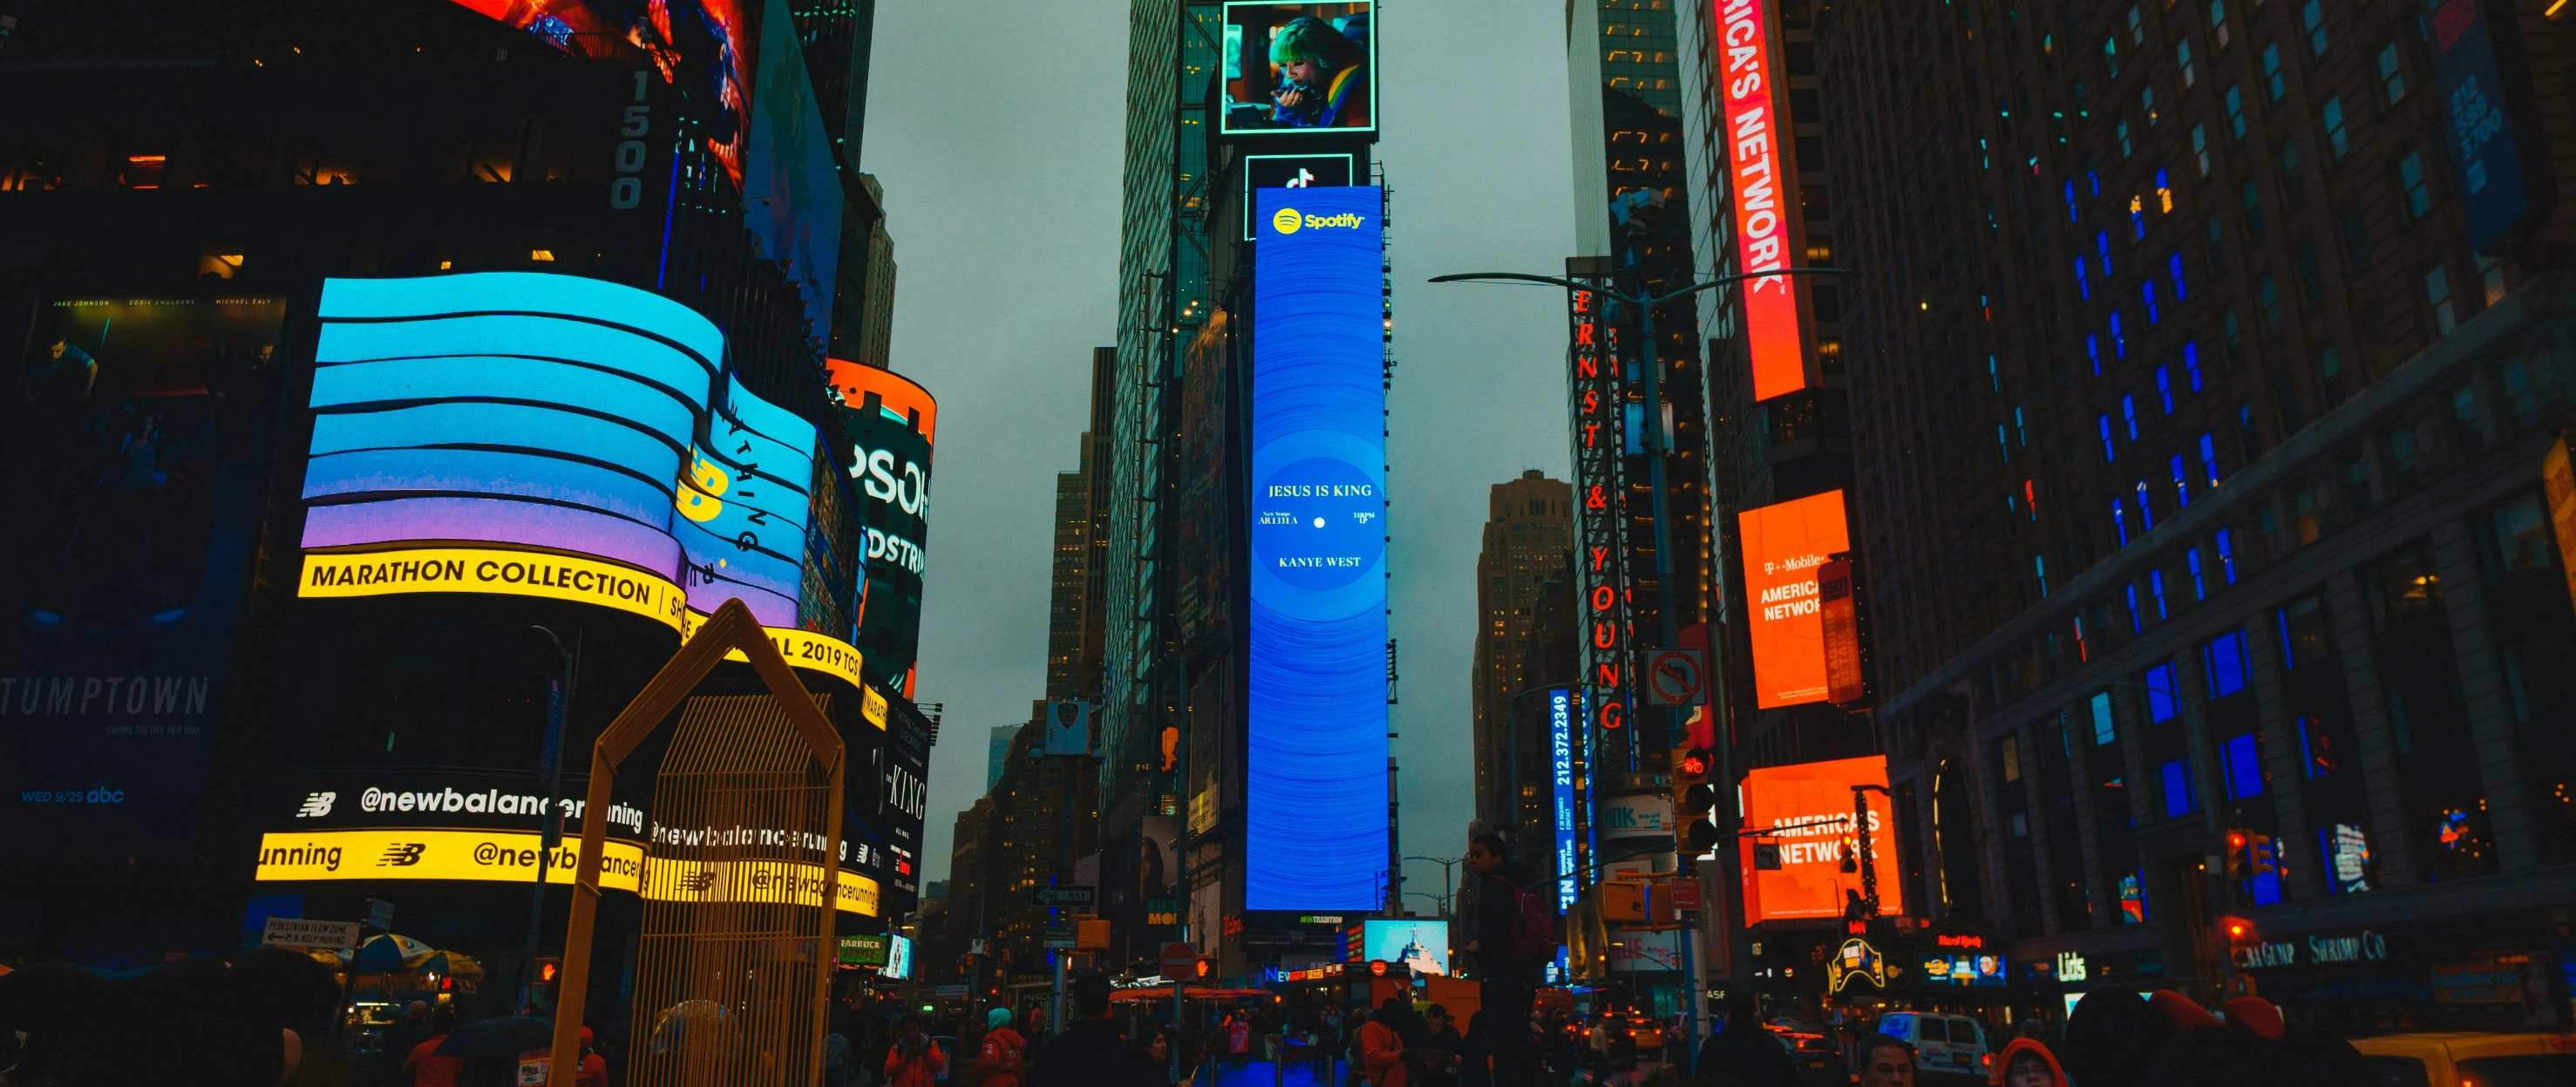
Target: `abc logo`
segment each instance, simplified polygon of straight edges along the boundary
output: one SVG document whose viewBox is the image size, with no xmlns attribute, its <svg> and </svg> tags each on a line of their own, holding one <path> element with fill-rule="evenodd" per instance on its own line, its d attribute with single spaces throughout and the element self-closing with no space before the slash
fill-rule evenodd
<svg viewBox="0 0 2576 1087">
<path fill-rule="evenodd" d="M 1299 230 L 1303 221 L 1303 215 L 1295 209 L 1283 208 L 1275 213 L 1272 219 L 1273 226 L 1281 234 L 1292 234 Z"/>
</svg>

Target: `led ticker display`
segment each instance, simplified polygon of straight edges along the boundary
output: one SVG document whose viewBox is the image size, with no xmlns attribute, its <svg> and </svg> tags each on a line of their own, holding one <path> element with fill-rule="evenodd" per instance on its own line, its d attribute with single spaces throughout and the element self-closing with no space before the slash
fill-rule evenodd
<svg viewBox="0 0 2576 1087">
<path fill-rule="evenodd" d="M 254 875 L 257 881 L 390 880 L 416 879 L 535 883 L 543 869 L 549 882 L 570 883 L 577 873 L 579 838 L 568 838 L 549 851 L 536 831 L 379 828 L 263 834 Z M 697 861 L 648 858 L 643 845 L 611 838 L 602 845 L 600 885 L 660 901 L 820 905 L 826 869 L 815 864 L 772 860 Z M 876 882 L 843 869 L 835 882 L 838 909 L 871 916 L 878 912 Z"/>
<path fill-rule="evenodd" d="M 919 385 L 892 372 L 841 360 L 827 360 L 827 382 L 840 398 L 839 436 L 849 443 L 851 484 L 861 501 L 867 585 L 859 641 L 871 657 L 871 673 L 909 697 L 911 670 L 917 651 L 937 410 L 936 400 Z"/>
<path fill-rule="evenodd" d="M 1794 267 L 1799 250 L 1795 171 L 1784 150 L 1779 53 L 1763 0 L 1713 0 L 1726 62 L 1721 72 L 1739 273 L 1753 273 Z M 1793 274 L 1750 279 L 1739 286 L 1752 379 L 1752 398 L 1758 402 L 1807 388 L 1807 337 L 1802 323 L 1801 288 Z"/>
<path fill-rule="evenodd" d="M 1849 549 L 1842 490 L 1743 511 L 1738 517 L 1756 705 L 1765 709 L 1827 700 L 1832 692 L 1818 571 L 1832 555 Z"/>
<path fill-rule="evenodd" d="M 1841 918 L 1851 898 L 1864 888 L 1858 865 L 1860 845 L 1853 831 L 1854 785 L 1887 785 L 1883 755 L 1750 770 L 1739 786 L 1747 830 L 1773 828 L 1751 839 L 1758 845 L 1776 846 L 1782 864 L 1777 870 L 1756 869 L 1753 849 L 1744 851 L 1743 872 L 1748 922 L 1810 918 Z M 1903 906 L 1896 865 L 1897 847 L 1889 799 L 1883 792 L 1864 792 L 1868 806 L 1870 843 L 1882 915 L 1902 914 Z M 1847 854 L 1855 866 L 1849 873 L 1842 867 Z"/>
<path fill-rule="evenodd" d="M 1376 49 L 1373 2 L 1297 3 L 1235 0 L 1224 5 L 1221 135 L 1255 134 L 1322 135 L 1337 134 L 1375 135 Z"/>
<path fill-rule="evenodd" d="M 483 273 L 414 279 L 325 281 L 311 405 L 316 419 L 304 478 L 306 560 L 298 595 L 335 598 L 415 592 L 480 592 L 586 601 L 645 616 L 686 634 L 727 599 L 742 599 L 794 664 L 858 682 L 859 653 L 831 634 L 798 630 L 817 430 L 812 424 L 741 389 L 720 372 L 724 337 L 696 312 L 646 291 L 575 277 L 525 273 Z"/>
<path fill-rule="evenodd" d="M 1367 911 L 1382 903 L 1386 862 L 1386 605 L 1380 188 L 1258 189 L 1252 376 L 1250 586 L 1245 909 Z"/>
<path fill-rule="evenodd" d="M 1580 879 L 1576 837 L 1581 827 L 1575 803 L 1574 780 L 1574 736 L 1583 715 L 1580 692 L 1558 687 L 1548 692 L 1553 810 L 1553 847 L 1557 886 L 1557 902 L 1560 913 L 1573 909 Z"/>
</svg>

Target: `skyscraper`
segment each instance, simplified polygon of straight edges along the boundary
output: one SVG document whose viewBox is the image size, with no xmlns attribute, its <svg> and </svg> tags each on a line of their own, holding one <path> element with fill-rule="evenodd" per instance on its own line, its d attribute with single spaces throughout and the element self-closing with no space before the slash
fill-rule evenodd
<svg viewBox="0 0 2576 1087">
<path fill-rule="evenodd" d="M 2556 681 L 2576 660 L 2576 627 L 2541 480 L 2543 459 L 2572 406 L 2558 351 L 2576 295 L 2555 257 L 2576 235 L 2547 198 L 2576 182 L 2566 162 L 2529 151 L 2539 125 L 2564 125 L 2575 45 L 2539 2 L 2425 6 L 2273 3 L 2022 8 L 1837 6 L 1815 36 L 1830 164 L 1838 246 L 1861 268 L 1843 296 L 1855 442 L 1854 543 L 1877 582 L 1878 678 L 1909 902 L 1998 930 L 2013 949 L 2089 959 L 2094 980 L 2155 982 L 2215 1000 L 2229 972 L 2245 971 L 2297 1021 L 2343 1026 L 2482 1021 L 2402 994 L 2429 976 L 2383 949 L 2473 930 L 2483 948 L 2546 942 L 2555 931 L 2544 912 L 2504 905 L 2558 898 L 2576 855 L 2576 756 L 2563 738 L 2576 706 Z M 2355 1005 L 2317 999 L 2363 958 L 2313 949 L 2367 927 L 2395 989 Z"/>
<path fill-rule="evenodd" d="M 1543 583 L 1571 563 L 1571 487 L 1532 468 L 1513 481 L 1492 485 L 1476 575 L 1478 613 L 1471 697 L 1475 759 L 1476 817 L 1487 828 L 1519 825 L 1527 820 L 1515 805 L 1524 781 L 1537 793 L 1548 766 L 1521 753 L 1521 737 L 1513 724 L 1530 716 L 1515 710 L 1529 682 Z"/>
</svg>

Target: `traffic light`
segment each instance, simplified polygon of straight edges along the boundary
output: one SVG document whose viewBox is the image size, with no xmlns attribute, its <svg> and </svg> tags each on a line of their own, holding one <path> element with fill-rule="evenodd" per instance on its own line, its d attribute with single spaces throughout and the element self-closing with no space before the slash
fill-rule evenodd
<svg viewBox="0 0 2576 1087">
<path fill-rule="evenodd" d="M 1647 920 L 1645 896 L 1646 884 L 1616 880 L 1604 882 L 1598 885 L 1601 916 L 1605 922 L 1618 922 L 1643 923 Z"/>
<path fill-rule="evenodd" d="M 551 987 L 559 981 L 561 965 L 560 959 L 556 957 L 540 957 L 535 960 L 535 971 L 532 984 L 539 987 Z"/>
<path fill-rule="evenodd" d="M 1107 951 L 1111 946 L 1111 922 L 1105 919 L 1084 917 L 1076 919 L 1076 949 L 1084 951 Z"/>
<path fill-rule="evenodd" d="M 2231 879 L 2241 882 L 2250 879 L 2253 873 L 2252 860 L 2250 855 L 2248 834 L 2240 830 L 2230 830 L 2226 836 L 2227 856 L 2226 860 L 2228 874 Z"/>
<path fill-rule="evenodd" d="M 2221 934 L 2231 947 L 2252 943 L 2259 938 L 2252 923 L 2244 918 L 2232 916 L 2220 917 L 2219 925 Z"/>
<path fill-rule="evenodd" d="M 1673 759 L 1673 786 L 1682 847 L 1690 855 L 1695 856 L 1712 848 L 1720 835 L 1711 816 L 1717 801 L 1715 789 L 1708 779 L 1717 766 L 1716 753 L 1707 747 L 1676 750 Z"/>
</svg>

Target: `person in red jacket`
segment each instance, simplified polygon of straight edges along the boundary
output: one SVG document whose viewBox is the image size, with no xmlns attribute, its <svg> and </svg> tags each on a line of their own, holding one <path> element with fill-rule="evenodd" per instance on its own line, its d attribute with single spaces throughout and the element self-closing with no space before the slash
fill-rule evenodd
<svg viewBox="0 0 2576 1087">
<path fill-rule="evenodd" d="M 988 1012 L 988 1030 L 984 1037 L 981 1050 L 973 1071 L 975 1087 L 1021 1087 L 1027 1052 L 1027 1041 L 1011 1027 L 1012 1013 L 1009 1008 L 995 1007 Z"/>
<path fill-rule="evenodd" d="M 923 1018 L 916 1014 L 906 1016 L 901 1027 L 901 1034 L 889 1051 L 884 1067 L 889 1087 L 935 1087 L 938 1070 L 946 1066 L 946 1056 L 934 1040 L 926 1036 Z"/>
<path fill-rule="evenodd" d="M 1407 1082 L 1403 1040 L 1399 1029 L 1410 1011 L 1401 997 L 1390 996 L 1362 1027 L 1359 1035 L 1361 1068 L 1372 1087 L 1405 1087 Z"/>
<path fill-rule="evenodd" d="M 576 1087 L 608 1087 L 608 1083 L 604 1057 L 593 1049 L 593 1029 L 584 1025 L 580 1030 L 581 1059 L 576 1074 Z"/>
</svg>

